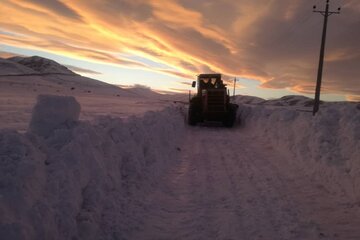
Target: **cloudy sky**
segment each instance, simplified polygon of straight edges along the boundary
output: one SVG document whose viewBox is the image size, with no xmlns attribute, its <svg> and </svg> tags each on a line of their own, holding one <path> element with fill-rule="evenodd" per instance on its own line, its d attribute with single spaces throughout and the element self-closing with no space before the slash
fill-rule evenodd
<svg viewBox="0 0 360 240">
<path fill-rule="evenodd" d="M 229 79 L 235 77 L 239 79 L 237 93 L 270 98 L 290 94 L 304 94 L 313 95 L 316 78 L 323 18 L 320 14 L 312 12 L 312 7 L 315 3 L 321 11 L 325 6 L 325 0 L 240 0 L 236 1 L 232 0 L 0 0 L 0 50 L 3 56 L 11 54 L 38 55 L 51 58 L 65 65 L 72 66 L 74 70 L 87 76 L 121 85 L 142 84 L 157 89 L 175 91 L 184 91 L 190 88 L 189 84 L 199 73 L 216 72 L 223 73 Z M 330 8 L 335 11 L 341 5 L 341 14 L 330 16 L 329 21 L 323 82 L 324 99 L 342 100 L 360 100 L 360 0 L 330 0 Z"/>
</svg>

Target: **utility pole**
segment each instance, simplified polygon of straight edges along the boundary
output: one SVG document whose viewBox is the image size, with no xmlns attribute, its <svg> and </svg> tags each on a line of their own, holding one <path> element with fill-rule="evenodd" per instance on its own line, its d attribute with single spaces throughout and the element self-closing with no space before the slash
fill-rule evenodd
<svg viewBox="0 0 360 240">
<path fill-rule="evenodd" d="M 320 52 L 319 63 L 318 70 L 316 87 L 315 92 L 315 98 L 313 110 L 313 115 L 314 117 L 316 113 L 319 109 L 320 99 L 320 94 L 322 77 L 323 67 L 324 55 L 326 38 L 327 26 L 328 21 L 328 17 L 333 14 L 339 14 L 340 12 L 340 6 L 336 12 L 329 11 L 329 0 L 326 0 L 326 7 L 325 11 L 318 11 L 314 9 L 316 9 L 316 5 L 313 6 L 313 12 L 319 13 L 323 15 L 324 17 L 324 21 L 323 28 L 321 45 Z"/>
<path fill-rule="evenodd" d="M 233 93 L 233 95 L 234 99 L 235 98 L 235 94 L 236 82 L 236 76 L 234 79 Z"/>
</svg>

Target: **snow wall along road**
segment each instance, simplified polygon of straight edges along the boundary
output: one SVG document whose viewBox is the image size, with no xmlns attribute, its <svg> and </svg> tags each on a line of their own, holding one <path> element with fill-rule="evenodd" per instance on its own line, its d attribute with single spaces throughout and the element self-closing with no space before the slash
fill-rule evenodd
<svg viewBox="0 0 360 240">
<path fill-rule="evenodd" d="M 305 106 L 271 106 L 271 101 L 264 101 L 265 105 L 260 103 L 244 104 L 241 98 L 237 100 L 240 106 L 238 114 L 241 116 L 244 131 L 251 131 L 251 134 L 263 139 L 268 142 L 277 150 L 285 154 L 287 161 L 291 161 L 291 164 L 295 164 L 306 173 L 308 177 L 312 179 L 333 194 L 345 194 L 351 202 L 360 203 L 360 104 L 352 103 L 326 103 L 321 106 L 320 111 L 314 118 L 311 112 L 298 111 L 297 109 Z M 298 101 L 295 98 L 290 100 Z"/>
<path fill-rule="evenodd" d="M 159 112 L 148 112 L 142 117 L 131 117 L 127 120 L 104 117 L 97 119 L 95 123 L 77 121 L 79 114 L 80 106 L 73 97 L 39 96 L 37 105 L 34 109 L 32 121 L 28 132 L 23 134 L 12 130 L 0 130 L 0 235 L 2 239 L 124 239 L 133 226 L 139 226 L 143 209 L 142 201 L 165 169 L 176 161 L 180 150 L 178 146 L 184 132 L 184 119 L 179 108 L 171 107 Z"/>
</svg>

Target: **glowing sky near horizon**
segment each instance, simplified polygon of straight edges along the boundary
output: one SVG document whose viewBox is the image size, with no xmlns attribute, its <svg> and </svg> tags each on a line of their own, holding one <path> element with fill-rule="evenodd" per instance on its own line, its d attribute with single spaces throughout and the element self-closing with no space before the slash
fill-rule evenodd
<svg viewBox="0 0 360 240">
<path fill-rule="evenodd" d="M 53 59 L 62 64 L 73 66 L 79 69 L 80 74 L 114 84 L 125 85 L 141 84 L 155 89 L 171 91 L 188 91 L 191 83 L 198 73 L 213 72 L 223 73 L 227 79 L 239 78 L 237 93 L 269 98 L 292 94 L 313 95 L 316 75 L 323 17 L 312 12 L 312 5 L 316 4 L 320 10 L 324 8 L 325 0 L 293 1 L 273 0 L 268 1 L 254 0 L 231 1 L 226 0 L 75 0 L 2 0 L 0 4 L 0 52 L 24 55 L 37 55 Z M 342 14 L 330 17 L 326 50 L 326 59 L 323 80 L 323 99 L 332 100 L 360 100 L 360 1 L 354 0 L 330 0 L 332 11 L 342 5 Z"/>
</svg>

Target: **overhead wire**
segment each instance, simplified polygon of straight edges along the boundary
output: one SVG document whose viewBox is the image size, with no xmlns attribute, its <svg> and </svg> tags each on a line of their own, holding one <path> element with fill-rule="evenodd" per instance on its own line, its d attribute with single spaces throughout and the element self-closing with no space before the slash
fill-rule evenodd
<svg viewBox="0 0 360 240">
<path fill-rule="evenodd" d="M 266 44 L 267 45 L 272 48 L 277 48 L 282 47 L 284 42 L 290 42 L 290 44 L 286 46 L 291 46 L 295 43 L 293 39 L 298 31 L 302 29 L 305 24 L 310 20 L 313 13 L 310 7 L 309 6 L 309 11 L 304 15 L 296 20 L 290 25 L 285 29 L 284 29 L 280 35 L 271 41 Z M 325 1 L 323 0 L 316 0 L 314 4 L 318 4 L 321 1 Z"/>
</svg>

